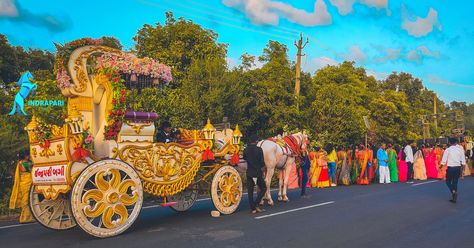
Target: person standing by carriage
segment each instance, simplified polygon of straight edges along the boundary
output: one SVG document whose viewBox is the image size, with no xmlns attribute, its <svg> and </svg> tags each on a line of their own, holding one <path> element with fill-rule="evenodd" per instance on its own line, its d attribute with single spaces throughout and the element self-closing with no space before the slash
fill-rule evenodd
<svg viewBox="0 0 474 248">
<path fill-rule="evenodd" d="M 262 148 L 257 146 L 258 137 L 254 133 L 250 138 L 250 142 L 244 150 L 243 154 L 243 158 L 247 161 L 247 167 L 246 174 L 248 194 L 248 198 L 252 214 L 265 211 L 258 207 L 258 203 L 262 200 L 267 188 L 263 176 L 263 168 L 265 168 L 265 164 L 263 152 Z M 254 188 L 256 184 L 260 188 L 257 194 L 257 198 L 254 200 Z"/>
<path fill-rule="evenodd" d="M 33 165 L 30 159 L 30 155 L 28 151 L 19 153 L 19 161 L 16 167 L 14 178 L 14 183 L 10 199 L 9 206 L 10 209 L 21 208 L 21 212 L 19 222 L 24 223 L 32 222 L 33 220 L 32 214 L 30 210 L 29 203 L 29 194 L 32 182 L 31 171 Z"/>
</svg>

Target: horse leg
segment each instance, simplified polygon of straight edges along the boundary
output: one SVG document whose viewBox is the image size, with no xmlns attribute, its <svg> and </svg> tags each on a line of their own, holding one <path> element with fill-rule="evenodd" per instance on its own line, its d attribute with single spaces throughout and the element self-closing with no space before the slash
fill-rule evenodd
<svg viewBox="0 0 474 248">
<path fill-rule="evenodd" d="M 283 187 L 284 181 L 283 183 L 284 177 L 284 171 L 282 170 L 281 169 L 278 173 L 279 184 L 278 191 L 278 201 L 280 202 L 283 200 L 282 195 L 283 191 Z"/>
<path fill-rule="evenodd" d="M 271 180 L 273 176 L 274 172 L 274 168 L 267 168 L 266 183 L 266 187 L 267 187 L 266 191 L 266 195 L 265 197 L 269 206 L 273 206 L 274 204 L 273 199 L 272 201 L 271 191 L 270 193 Z"/>
<path fill-rule="evenodd" d="M 287 196 L 287 191 L 289 182 L 289 178 L 290 174 L 293 164 L 292 162 L 291 164 L 287 164 L 284 169 L 283 189 L 282 198 L 283 196 L 283 202 L 288 202 L 289 200 Z"/>
<path fill-rule="evenodd" d="M 24 109 L 24 99 L 20 99 L 22 100 L 18 102 L 18 104 L 22 113 L 23 113 L 23 115 L 27 116 L 27 115 Z"/>
</svg>

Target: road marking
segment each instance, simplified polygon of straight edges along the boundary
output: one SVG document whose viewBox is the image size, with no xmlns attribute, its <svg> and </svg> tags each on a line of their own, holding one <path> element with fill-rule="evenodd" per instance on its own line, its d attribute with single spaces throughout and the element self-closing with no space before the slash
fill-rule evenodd
<svg viewBox="0 0 474 248">
<path fill-rule="evenodd" d="M 147 206 L 141 208 L 143 209 L 148 209 L 152 208 L 163 207 L 160 205 L 150 205 L 152 206 Z M 196 202 L 207 201 L 212 199 L 210 198 L 200 198 L 202 199 L 197 199 Z M 272 189 L 269 191 L 273 192 L 279 190 L 277 189 Z M 249 193 L 244 193 L 241 195 L 246 195 Z"/>
<path fill-rule="evenodd" d="M 27 223 L 23 224 L 18 224 L 5 226 L 1 226 L 0 229 L 5 229 L 18 227 L 32 225 L 37 224 L 39 223 Z"/>
<path fill-rule="evenodd" d="M 434 180 L 436 181 L 431 181 L 419 183 L 411 185 L 413 187 L 426 184 L 438 182 L 439 181 Z"/>
<path fill-rule="evenodd" d="M 335 201 L 328 201 L 330 202 L 326 202 L 318 204 L 308 206 L 294 209 L 284 211 L 270 214 L 261 216 L 255 217 L 255 219 L 261 219 L 270 217 L 284 214 L 297 211 L 303 210 L 316 207 L 322 206 L 335 203 L 333 202 Z"/>
</svg>

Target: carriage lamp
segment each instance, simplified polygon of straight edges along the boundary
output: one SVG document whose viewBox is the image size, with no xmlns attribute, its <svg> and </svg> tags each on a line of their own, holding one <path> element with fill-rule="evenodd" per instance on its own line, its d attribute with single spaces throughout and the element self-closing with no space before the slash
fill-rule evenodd
<svg viewBox="0 0 474 248">
<path fill-rule="evenodd" d="M 241 143 L 240 142 L 242 135 L 241 130 L 240 132 L 239 128 L 238 124 L 237 124 L 234 131 L 233 130 L 232 137 L 232 143 L 233 145 L 237 145 Z"/>
<path fill-rule="evenodd" d="M 31 120 L 27 125 L 25 128 L 26 132 L 27 131 L 29 138 L 29 142 L 32 143 L 36 141 L 36 134 L 35 136 L 36 128 L 37 130 L 39 124 L 35 115 L 33 115 Z"/>
<path fill-rule="evenodd" d="M 78 134 L 83 132 L 84 131 L 83 118 L 82 114 L 78 111 L 76 106 L 75 105 L 72 107 L 67 119 L 64 121 L 69 125 L 70 131 L 71 129 L 72 134 Z"/>
<path fill-rule="evenodd" d="M 216 131 L 215 127 L 211 124 L 210 120 L 208 117 L 207 123 L 202 130 L 204 134 L 204 138 L 207 140 L 213 140 Z"/>
</svg>

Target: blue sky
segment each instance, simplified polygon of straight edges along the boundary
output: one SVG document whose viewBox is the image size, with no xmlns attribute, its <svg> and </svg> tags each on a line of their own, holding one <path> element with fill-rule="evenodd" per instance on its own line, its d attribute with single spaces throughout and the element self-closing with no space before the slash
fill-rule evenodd
<svg viewBox="0 0 474 248">
<path fill-rule="evenodd" d="M 472 13 L 474 1 L 420 0 L 413 1 L 377 0 L 174 0 L 69 1 L 47 0 L 0 0 L 0 33 L 6 34 L 13 45 L 54 50 L 53 42 L 63 43 L 83 37 L 115 36 L 128 48 L 134 47 L 132 37 L 143 24 L 164 23 L 164 11 L 173 11 L 177 17 L 182 16 L 218 33 L 220 42 L 229 44 L 227 61 L 232 65 L 238 64 L 240 55 L 245 52 L 258 56 L 270 38 L 289 45 L 291 60 L 295 58 L 296 50 L 293 43 L 301 31 L 309 40 L 302 62 L 304 70 L 311 72 L 326 65 L 351 60 L 364 67 L 379 80 L 394 71 L 406 71 L 422 79 L 426 87 L 437 92 L 442 99 L 473 102 L 474 84 L 474 17 Z"/>
</svg>

